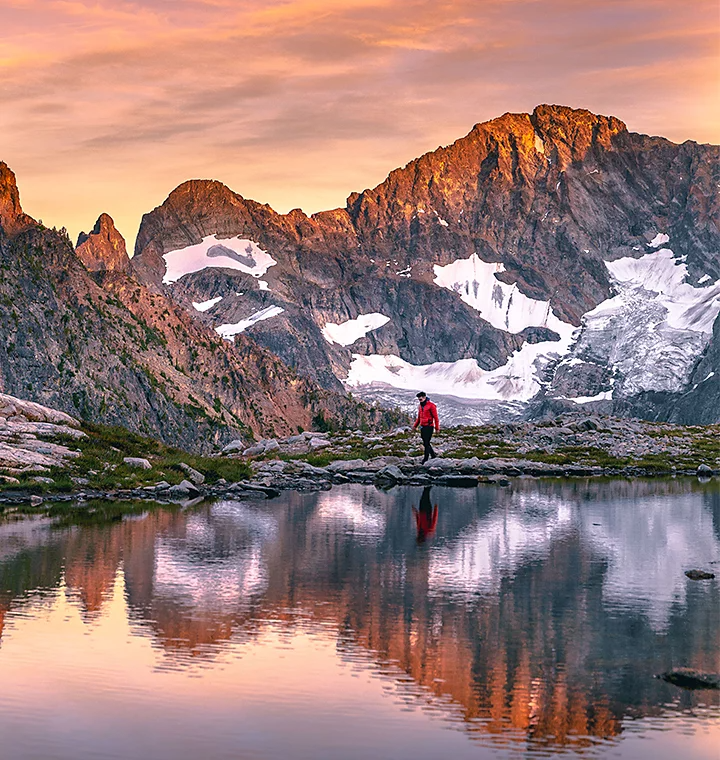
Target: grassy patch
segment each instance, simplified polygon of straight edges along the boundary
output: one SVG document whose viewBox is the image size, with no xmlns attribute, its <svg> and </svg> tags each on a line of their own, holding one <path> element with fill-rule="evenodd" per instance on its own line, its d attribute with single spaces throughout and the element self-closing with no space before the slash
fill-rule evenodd
<svg viewBox="0 0 720 760">
<path fill-rule="evenodd" d="M 3 492 L 21 491 L 31 494 L 58 493 L 68 492 L 78 488 L 105 490 L 122 489 L 132 489 L 156 483 L 163 480 L 175 485 L 187 477 L 179 465 L 183 462 L 205 475 L 206 483 L 211 485 L 223 478 L 231 483 L 249 478 L 251 474 L 250 466 L 243 460 L 195 455 L 119 427 L 111 427 L 85 422 L 82 427 L 88 438 L 76 439 L 68 437 L 61 441 L 70 448 L 80 452 L 80 456 L 70 461 L 67 468 L 55 468 L 44 474 L 56 481 L 51 484 L 33 482 L 34 473 L 19 477 L 20 485 L 4 485 L 0 487 Z M 151 469 L 145 470 L 131 467 L 123 463 L 124 457 L 144 457 L 151 463 Z M 90 482 L 85 486 L 78 486 L 72 481 L 73 477 L 85 477 Z"/>
</svg>

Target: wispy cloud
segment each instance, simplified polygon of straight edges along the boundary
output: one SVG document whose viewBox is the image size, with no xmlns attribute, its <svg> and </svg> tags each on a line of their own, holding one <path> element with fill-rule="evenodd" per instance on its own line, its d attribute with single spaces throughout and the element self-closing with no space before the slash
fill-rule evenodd
<svg viewBox="0 0 720 760">
<path fill-rule="evenodd" d="M 378 183 L 391 168 L 467 132 L 474 123 L 510 111 L 528 110 L 540 102 L 566 103 L 620 116 L 630 128 L 679 140 L 720 141 L 717 7 L 715 0 L 681 4 L 673 0 L 608 0 L 598 5 L 571 0 L 265 0 L 156 0 L 144 3 L 125 0 L 6 0 L 0 9 L 3 44 L 0 50 L 0 155 L 17 171 L 27 210 L 53 224 L 86 229 L 101 211 L 109 211 L 132 239 L 141 214 L 160 202 L 175 184 L 189 177 L 215 177 L 247 196 L 271 203 L 280 210 L 301 206 L 310 211 L 342 204 L 348 192 Z"/>
</svg>

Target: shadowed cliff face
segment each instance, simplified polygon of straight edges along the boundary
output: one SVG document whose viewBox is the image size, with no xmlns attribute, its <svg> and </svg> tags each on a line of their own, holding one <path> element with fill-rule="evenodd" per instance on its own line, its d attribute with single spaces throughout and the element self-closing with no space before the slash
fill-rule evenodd
<svg viewBox="0 0 720 760">
<path fill-rule="evenodd" d="M 0 389 L 12 395 L 42 402 L 86 419 L 123 426 L 195 450 L 211 451 L 222 442 L 254 433 L 267 435 L 297 432 L 298 425 L 310 430 L 313 418 L 322 410 L 326 418 L 353 425 L 376 424 L 383 415 L 323 389 L 289 369 L 277 357 L 242 335 L 231 345 L 162 293 L 148 291 L 129 270 L 124 241 L 107 216 L 101 217 L 94 231 L 82 242 L 77 256 L 65 234 L 44 228 L 22 213 L 14 175 L 4 165 L 0 166 L 0 316 L 5 327 L 5 339 L 0 346 Z"/>
<path fill-rule="evenodd" d="M 167 289 L 180 304 L 223 298 L 198 318 L 212 324 L 236 322 L 273 304 L 283 308 L 283 315 L 252 325 L 248 333 L 297 369 L 330 388 L 347 375 L 352 354 L 394 354 L 415 365 L 475 358 L 482 371 L 498 368 L 526 341 L 553 340 L 553 333 L 503 330 L 497 321 L 491 323 L 459 293 L 435 284 L 435 268 L 477 255 L 481 262 L 498 263 L 492 282 L 513 287 L 518 299 L 524 296 L 549 303 L 549 311 L 569 326 L 580 326 L 584 315 L 615 294 L 606 261 L 643 256 L 659 232 L 669 237 L 676 260 L 686 262 L 689 283 L 720 278 L 720 149 L 690 142 L 678 146 L 662 138 L 630 133 L 620 120 L 559 106 L 543 105 L 530 114 L 509 114 L 477 126 L 465 137 L 394 170 L 380 186 L 350 195 L 346 208 L 307 216 L 298 210 L 285 215 L 237 195 L 220 183 L 196 180 L 180 185 L 159 208 L 143 217 L 132 265 L 142 281 Z M 164 255 L 199 243 L 210 235 L 253 240 L 277 262 L 263 276 L 266 286 L 230 270 L 203 270 L 162 285 L 166 272 Z M 328 323 L 341 323 L 368 313 L 384 314 L 390 321 L 346 347 L 326 342 L 320 330 Z M 614 370 L 606 356 L 594 367 L 586 367 L 588 380 L 578 382 L 577 395 L 593 396 L 605 387 Z M 568 384 L 564 380 L 556 386 L 560 395 Z"/>
</svg>

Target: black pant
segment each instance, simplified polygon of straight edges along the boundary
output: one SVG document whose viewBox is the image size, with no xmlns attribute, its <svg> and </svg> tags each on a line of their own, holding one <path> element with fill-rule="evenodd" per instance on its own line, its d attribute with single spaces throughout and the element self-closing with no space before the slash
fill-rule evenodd
<svg viewBox="0 0 720 760">
<path fill-rule="evenodd" d="M 424 456 L 423 463 L 425 462 L 430 458 L 435 458 L 436 454 L 430 443 L 434 430 L 434 426 L 421 426 L 420 429 L 421 437 L 424 447 Z"/>
</svg>

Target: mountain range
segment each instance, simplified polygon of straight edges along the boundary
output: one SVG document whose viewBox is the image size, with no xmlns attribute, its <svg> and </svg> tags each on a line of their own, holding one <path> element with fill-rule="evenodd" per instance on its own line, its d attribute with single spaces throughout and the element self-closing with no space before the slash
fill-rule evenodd
<svg viewBox="0 0 720 760">
<path fill-rule="evenodd" d="M 307 215 L 298 209 L 282 215 L 211 180 L 186 181 L 142 219 L 132 259 L 109 215 L 102 215 L 90 233 L 82 234 L 74 251 L 63 234 L 43 229 L 22 212 L 11 170 L 0 164 L 0 248 L 3 257 L 2 304 L 12 327 L 6 355 L 0 354 L 4 391 L 52 404 L 76 414 L 103 415 L 176 440 L 197 436 L 199 424 L 215 441 L 242 431 L 266 434 L 314 424 L 390 424 L 390 416 L 356 399 L 404 405 L 422 388 L 442 400 L 446 422 L 479 422 L 515 414 L 538 416 L 580 406 L 608 413 L 691 423 L 720 422 L 720 147 L 630 133 L 619 119 L 559 106 L 541 105 L 530 114 L 508 114 L 474 127 L 468 135 L 392 171 L 380 186 L 350 195 L 345 208 Z"/>
</svg>

